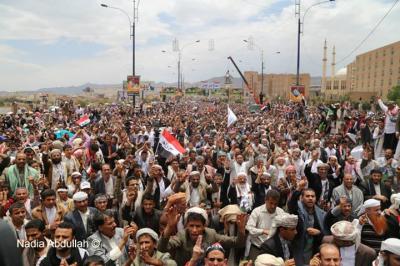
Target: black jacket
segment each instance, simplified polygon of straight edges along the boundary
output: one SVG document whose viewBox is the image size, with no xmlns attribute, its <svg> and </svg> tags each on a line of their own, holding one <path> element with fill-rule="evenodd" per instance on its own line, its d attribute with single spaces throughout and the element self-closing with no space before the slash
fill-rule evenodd
<svg viewBox="0 0 400 266">
<path fill-rule="evenodd" d="M 364 200 L 367 200 L 373 198 L 376 194 L 375 188 L 373 183 L 372 180 L 368 180 L 364 182 L 363 182 L 360 187 L 364 194 Z M 390 199 L 392 192 L 391 193 L 391 188 L 386 186 L 382 180 L 380 183 L 380 185 L 381 195 L 385 196 L 387 199 L 387 201 L 385 202 L 381 202 L 381 208 L 384 209 L 388 208 L 390 205 Z"/>
<path fill-rule="evenodd" d="M 260 248 L 262 251 L 262 253 L 265 253 L 270 254 L 276 257 L 284 258 L 284 254 L 281 241 L 279 237 L 279 232 L 276 232 L 274 236 L 273 237 L 268 239 L 261 244 Z M 291 243 L 290 245 L 289 243 L 288 246 L 290 254 L 290 259 L 293 258 L 292 247 Z"/>
<path fill-rule="evenodd" d="M 67 213 L 64 218 L 64 221 L 72 224 L 75 228 L 75 237 L 77 241 L 80 241 L 85 240 L 92 234 L 96 231 L 96 228 L 94 224 L 94 216 L 98 213 L 97 209 L 92 207 L 88 207 L 90 212 L 87 221 L 87 225 L 85 229 L 84 224 L 80 214 L 78 210 L 76 208 L 74 211 L 70 212 Z"/>
</svg>

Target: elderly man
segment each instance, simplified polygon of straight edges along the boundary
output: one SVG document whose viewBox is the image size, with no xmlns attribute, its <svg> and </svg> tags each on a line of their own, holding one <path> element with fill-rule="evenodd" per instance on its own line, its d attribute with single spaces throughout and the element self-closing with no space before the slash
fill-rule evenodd
<svg viewBox="0 0 400 266">
<path fill-rule="evenodd" d="M 4 174 L 2 178 L 5 182 L 9 184 L 10 191 L 13 195 L 18 187 L 24 187 L 28 190 L 30 198 L 33 199 L 34 195 L 35 181 L 39 180 L 39 175 L 38 171 L 28 165 L 26 162 L 27 156 L 23 153 L 18 153 L 15 160 L 16 164 L 11 166 L 4 170 Z"/>
<path fill-rule="evenodd" d="M 393 217 L 386 214 L 384 215 L 381 214 L 381 204 L 379 200 L 374 199 L 370 199 L 365 201 L 359 213 L 360 216 L 359 219 L 358 227 L 361 232 L 361 239 L 362 243 L 374 249 L 378 253 L 380 249 L 381 242 L 391 237 L 398 237 L 399 227 L 398 223 Z"/>
<path fill-rule="evenodd" d="M 378 169 L 373 169 L 370 174 L 372 174 L 371 175 L 370 179 L 362 183 L 362 188 L 364 192 L 364 198 L 366 199 L 370 199 L 372 198 L 380 201 L 382 209 L 388 208 L 390 205 L 391 188 L 386 185 L 382 179 L 382 172 Z"/>
<path fill-rule="evenodd" d="M 68 173 L 66 163 L 62 161 L 62 154 L 61 150 L 57 149 L 53 149 L 50 153 L 50 160 L 47 152 L 47 145 L 43 153 L 42 158 L 44 169 L 44 174 L 47 178 L 50 188 L 55 190 L 59 187 L 66 187 L 67 183 Z"/>
<path fill-rule="evenodd" d="M 262 254 L 260 247 L 263 242 L 267 240 L 268 236 L 270 235 L 270 231 L 272 224 L 273 219 L 278 215 L 285 213 L 281 208 L 277 207 L 279 202 L 280 195 L 278 191 L 274 190 L 269 190 L 266 194 L 264 201 L 266 203 L 256 208 L 252 211 L 246 226 L 246 228 L 249 232 L 250 236 L 250 241 L 251 245 L 249 255 L 250 259 L 255 260 L 258 255 Z"/>
<path fill-rule="evenodd" d="M 212 180 L 210 175 L 207 175 L 206 182 L 201 182 L 201 175 L 199 171 L 192 171 L 189 176 L 189 180 L 181 183 L 178 179 L 175 188 L 175 192 L 185 192 L 188 205 L 191 207 L 197 207 L 195 206 L 205 205 L 207 199 L 207 195 L 218 191 L 218 188 L 213 180 Z"/>
<path fill-rule="evenodd" d="M 136 234 L 136 241 L 139 247 L 139 250 L 136 250 L 135 246 L 131 246 L 129 253 L 129 258 L 125 265 L 143 266 L 150 265 L 154 265 L 177 266 L 176 262 L 170 258 L 170 253 L 163 253 L 157 250 L 158 236 L 156 232 L 149 228 L 143 228 L 138 230 Z"/>
<path fill-rule="evenodd" d="M 238 204 L 241 209 L 249 213 L 252 209 L 252 208 L 254 201 L 254 196 L 251 190 L 251 186 L 247 181 L 248 178 L 246 173 L 242 172 L 240 172 L 234 180 L 234 182 L 229 186 L 228 191 L 228 197 L 230 204 Z"/>
<path fill-rule="evenodd" d="M 375 266 L 381 266 L 379 265 L 388 266 L 399 266 L 400 264 L 400 240 L 397 238 L 390 238 L 382 242 L 381 248 L 380 250 L 380 254 L 378 258 L 372 265 Z"/>
<path fill-rule="evenodd" d="M 267 240 L 261 244 L 260 249 L 264 252 L 284 259 L 287 266 L 291 265 L 295 266 L 295 262 L 293 258 L 292 242 L 297 234 L 298 216 L 289 214 L 283 213 L 276 216 L 273 220 L 273 225 L 269 233 Z"/>
<path fill-rule="evenodd" d="M 156 164 L 150 168 L 150 169 L 149 173 L 147 177 L 147 184 L 146 188 L 145 193 L 150 193 L 154 198 L 156 205 L 157 210 L 158 208 L 159 210 L 161 206 L 163 206 L 167 196 L 167 189 L 170 185 L 170 181 L 164 176 L 164 173 L 161 166 Z"/>
<path fill-rule="evenodd" d="M 363 193 L 358 187 L 353 184 L 353 179 L 351 174 L 345 174 L 343 178 L 343 183 L 339 186 L 333 189 L 332 196 L 332 202 L 339 202 L 339 201 L 341 197 L 345 197 L 351 200 L 353 213 L 358 213 L 361 208 L 364 201 L 364 197 Z"/>
<path fill-rule="evenodd" d="M 216 172 L 216 169 L 211 166 L 207 165 L 205 165 L 205 158 L 202 156 L 197 156 L 194 164 L 188 165 L 187 170 L 188 173 L 190 173 L 194 171 L 198 171 L 200 176 L 200 181 L 203 183 L 208 183 L 207 181 L 213 178 Z"/>
<path fill-rule="evenodd" d="M 322 243 L 331 243 L 336 245 L 340 250 L 342 261 L 342 265 L 362 266 L 367 265 L 371 265 L 376 257 L 376 252 L 371 248 L 361 243 L 360 242 L 359 233 L 355 225 L 357 224 L 346 221 L 340 221 L 332 225 L 331 230 L 332 236 L 325 236 Z"/>
<path fill-rule="evenodd" d="M 317 202 L 320 207 L 324 209 L 330 209 L 330 199 L 335 185 L 332 179 L 328 178 L 328 165 L 324 163 L 319 163 L 317 166 L 317 174 L 311 172 L 311 168 L 307 166 L 305 172 L 308 182 L 308 187 L 311 188 L 316 192 Z"/>
</svg>

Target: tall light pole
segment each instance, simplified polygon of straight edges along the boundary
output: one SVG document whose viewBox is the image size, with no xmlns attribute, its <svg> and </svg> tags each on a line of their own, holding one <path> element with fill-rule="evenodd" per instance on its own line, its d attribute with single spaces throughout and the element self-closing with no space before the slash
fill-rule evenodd
<svg viewBox="0 0 400 266">
<path fill-rule="evenodd" d="M 301 4 L 301 0 L 296 0 L 296 16 L 298 16 L 298 22 L 297 41 L 297 62 L 296 81 L 296 86 L 299 86 L 300 84 L 300 39 L 302 31 L 301 25 L 305 23 L 304 22 L 305 16 L 310 9 L 315 6 L 330 2 L 334 2 L 336 0 L 328 0 L 319 2 L 314 4 L 307 8 L 305 12 L 304 13 L 302 21 L 301 19 L 301 15 L 300 11 Z"/>
<path fill-rule="evenodd" d="M 135 36 L 136 38 L 135 29 L 135 25 L 137 18 L 137 13 L 136 0 L 133 0 L 133 18 L 132 20 L 127 12 L 120 8 L 111 6 L 105 4 L 101 4 L 102 7 L 114 9 L 119 11 L 125 14 L 127 17 L 129 21 L 130 33 L 130 37 L 132 37 L 132 73 L 133 79 L 135 76 Z M 137 107 L 136 106 L 136 96 L 137 95 L 133 94 L 133 108 Z"/>
<path fill-rule="evenodd" d="M 259 96 L 260 104 L 263 104 L 264 92 L 263 87 L 264 89 L 264 75 L 263 77 L 264 71 L 264 50 L 256 44 L 254 43 L 250 43 L 253 45 L 258 48 L 261 54 L 261 85 L 260 92 Z M 249 41 L 247 40 L 242 40 L 246 43 L 249 43 Z"/>
<path fill-rule="evenodd" d="M 182 52 L 184 48 L 191 45 L 195 45 L 195 44 L 200 42 L 200 40 L 196 40 L 195 42 L 189 43 L 181 47 L 180 49 L 178 45 L 177 44 L 176 50 L 178 53 L 177 67 L 178 71 L 177 70 L 178 77 L 177 90 L 181 89 L 182 85 L 182 77 L 181 64 Z M 163 53 L 167 53 L 167 51 L 165 50 L 160 51 Z M 192 61 L 194 61 L 197 59 L 193 58 L 192 57 Z"/>
</svg>

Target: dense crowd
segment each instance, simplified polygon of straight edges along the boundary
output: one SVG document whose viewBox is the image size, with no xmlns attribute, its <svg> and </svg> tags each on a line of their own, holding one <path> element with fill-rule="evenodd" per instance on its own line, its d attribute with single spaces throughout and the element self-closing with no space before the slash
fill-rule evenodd
<svg viewBox="0 0 400 266">
<path fill-rule="evenodd" d="M 378 98 L 376 112 L 365 111 L 347 102 L 309 106 L 304 103 L 270 103 L 257 112 L 250 112 L 247 105 L 239 104 L 229 105 L 238 118 L 233 125 L 227 127 L 227 105 L 216 100 L 194 101 L 184 99 L 178 102 L 155 103 L 149 108 L 134 109 L 128 105 L 76 106 L 71 102 L 54 109 L 21 110 L 0 116 L 0 265 L 73 265 L 80 266 L 119 265 L 217 266 L 228 265 L 260 266 L 267 265 L 342 265 L 346 266 L 385 265 L 400 265 L 400 149 L 398 143 L 400 128 L 399 108 Z M 160 138 L 164 130 L 169 131 L 186 151 L 175 155 L 161 145 Z M 79 124 L 83 116 L 91 120 L 87 125 Z"/>
</svg>

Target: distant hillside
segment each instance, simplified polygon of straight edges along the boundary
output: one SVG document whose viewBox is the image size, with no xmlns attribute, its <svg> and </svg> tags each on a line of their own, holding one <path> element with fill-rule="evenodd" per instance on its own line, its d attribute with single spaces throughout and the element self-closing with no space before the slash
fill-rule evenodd
<svg viewBox="0 0 400 266">
<path fill-rule="evenodd" d="M 74 95 L 81 94 L 85 88 L 89 87 L 95 91 L 93 92 L 99 91 L 97 90 L 112 89 L 121 89 L 122 85 L 118 84 L 99 84 L 87 83 L 79 86 L 61 87 L 46 88 L 42 88 L 37 90 L 38 92 L 49 93 L 59 94 L 66 95 Z"/>
</svg>

